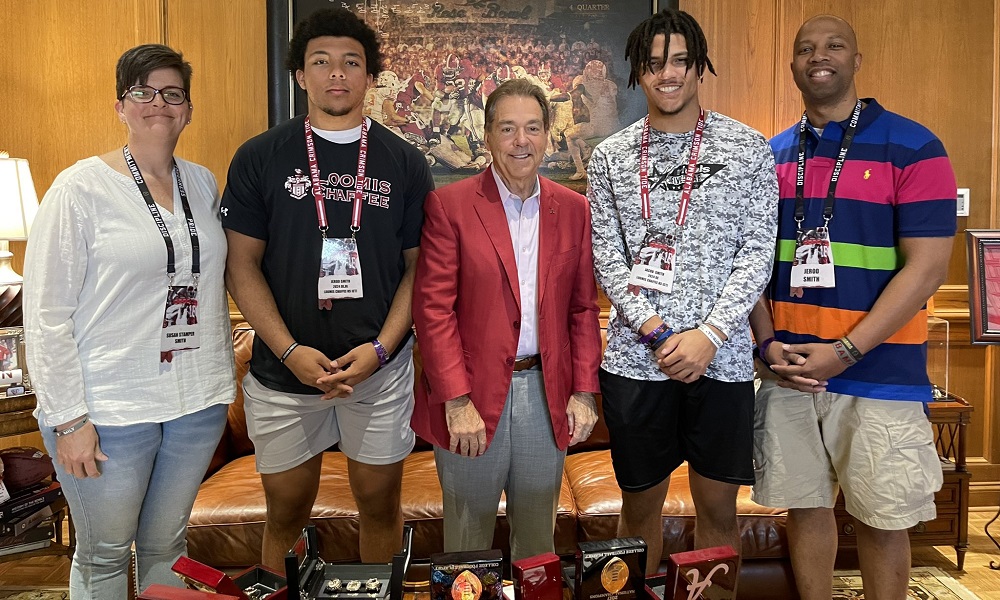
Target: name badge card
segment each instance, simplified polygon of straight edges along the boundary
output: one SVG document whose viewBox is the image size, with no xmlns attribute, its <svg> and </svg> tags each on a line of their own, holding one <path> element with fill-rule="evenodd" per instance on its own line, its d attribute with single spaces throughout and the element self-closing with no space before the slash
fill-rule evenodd
<svg viewBox="0 0 1000 600">
<path fill-rule="evenodd" d="M 324 196 L 321 192 L 320 173 L 310 121 L 307 116 L 304 123 L 307 152 L 310 170 L 310 176 L 319 226 L 322 236 L 322 244 L 318 283 L 318 309 L 323 310 L 332 310 L 334 299 L 355 299 L 363 297 L 362 275 L 356 235 L 360 231 L 367 157 L 368 119 L 362 119 L 355 191 L 352 206 L 351 228 L 352 236 L 348 238 L 327 238 L 328 223 L 326 213 Z"/>
<path fill-rule="evenodd" d="M 199 329 L 197 325 L 197 288 L 193 286 L 169 286 L 167 297 L 161 337 L 161 353 L 168 353 L 172 351 L 197 349 L 200 345 L 199 334 Z"/>
<path fill-rule="evenodd" d="M 320 300 L 363 298 L 363 287 L 360 260 L 356 240 L 352 238 L 324 238 L 323 243 L 319 279 L 318 296 Z"/>
<path fill-rule="evenodd" d="M 673 237 L 660 232 L 648 230 L 632 267 L 628 284 L 667 293 L 671 292 L 674 280 L 676 252 Z"/>
<path fill-rule="evenodd" d="M 833 255 L 829 235 L 829 230 L 826 226 L 818 228 L 801 231 L 797 238 L 795 253 L 791 271 L 791 288 L 835 288 L 835 273 Z"/>
</svg>

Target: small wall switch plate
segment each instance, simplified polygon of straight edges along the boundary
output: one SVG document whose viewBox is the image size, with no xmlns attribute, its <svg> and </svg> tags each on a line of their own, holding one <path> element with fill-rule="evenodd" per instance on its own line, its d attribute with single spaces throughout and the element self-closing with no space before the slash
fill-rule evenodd
<svg viewBox="0 0 1000 600">
<path fill-rule="evenodd" d="M 957 216 L 962 217 L 969 217 L 970 188 L 958 188 L 957 193 Z"/>
</svg>

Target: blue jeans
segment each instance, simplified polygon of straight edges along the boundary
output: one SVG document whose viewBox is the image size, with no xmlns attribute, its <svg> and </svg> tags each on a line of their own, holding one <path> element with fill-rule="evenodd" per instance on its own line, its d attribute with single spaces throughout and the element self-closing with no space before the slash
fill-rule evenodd
<svg viewBox="0 0 1000 600">
<path fill-rule="evenodd" d="M 101 600 L 127 598 L 128 569 L 133 541 L 136 549 L 137 573 L 140 590 L 154 583 L 183 587 L 181 580 L 172 573 L 171 567 L 177 558 L 186 553 L 186 528 L 197 492 L 226 423 L 228 405 L 221 404 L 163 423 L 146 423 L 124 426 L 96 426 L 102 449 L 109 459 L 99 464 L 102 476 L 96 478 L 76 479 L 56 463 L 56 471 L 69 505 L 76 530 L 76 550 L 70 571 L 70 595 L 73 600 Z M 41 433 L 50 455 L 55 456 L 56 440 L 51 427 L 41 427 Z"/>
</svg>

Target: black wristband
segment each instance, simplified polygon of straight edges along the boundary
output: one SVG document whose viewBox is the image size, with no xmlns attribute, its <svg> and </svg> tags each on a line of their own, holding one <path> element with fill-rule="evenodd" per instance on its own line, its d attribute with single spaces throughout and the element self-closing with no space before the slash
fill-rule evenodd
<svg viewBox="0 0 1000 600">
<path fill-rule="evenodd" d="M 864 356 L 862 352 L 851 342 L 847 336 L 843 336 L 840 340 L 849 353 L 856 362 L 862 360 Z"/>
<path fill-rule="evenodd" d="M 293 351 L 293 350 L 300 345 L 296 342 L 292 342 L 278 360 L 283 364 Z"/>
</svg>

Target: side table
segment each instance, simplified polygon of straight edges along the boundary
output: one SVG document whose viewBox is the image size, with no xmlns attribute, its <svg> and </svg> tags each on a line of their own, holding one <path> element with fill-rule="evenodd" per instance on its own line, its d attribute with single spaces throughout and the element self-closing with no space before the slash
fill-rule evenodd
<svg viewBox="0 0 1000 600">
<path fill-rule="evenodd" d="M 29 393 L 22 396 L 8 397 L 0 397 L 0 438 L 33 433 L 38 431 L 38 424 L 32 413 L 36 405 L 36 399 L 34 393 Z M 75 550 L 75 532 L 73 523 L 68 506 L 58 512 L 55 518 L 55 540 L 51 545 L 45 548 L 14 554 L 0 556 L 0 563 L 15 560 L 37 556 L 58 555 L 72 556 Z M 63 530 L 63 520 L 67 521 L 69 530 L 68 539 L 64 539 Z"/>
</svg>

